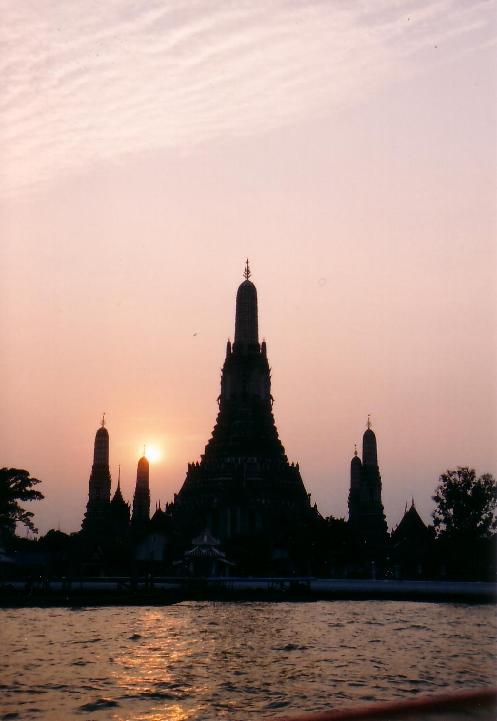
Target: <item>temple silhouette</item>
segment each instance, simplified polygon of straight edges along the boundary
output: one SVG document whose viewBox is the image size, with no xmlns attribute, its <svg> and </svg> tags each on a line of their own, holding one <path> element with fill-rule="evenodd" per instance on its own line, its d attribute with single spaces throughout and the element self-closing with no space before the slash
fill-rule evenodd
<svg viewBox="0 0 497 721">
<path fill-rule="evenodd" d="M 120 485 L 120 466 L 118 473 L 117 487 L 111 500 L 111 489 L 112 481 L 109 464 L 109 434 L 105 424 L 105 413 L 101 425 L 95 434 L 93 463 L 89 483 L 88 501 L 82 524 L 82 532 L 94 537 L 106 537 L 111 536 L 123 538 L 127 535 L 130 529 L 139 533 L 146 530 L 150 517 L 149 461 L 144 454 L 138 461 L 136 481 L 132 513 L 128 503 L 124 500 Z"/>
<path fill-rule="evenodd" d="M 356 447 L 351 463 L 350 476 L 350 488 L 348 501 L 349 517 L 349 524 L 353 533 L 362 541 L 374 549 L 383 547 L 387 538 L 387 523 L 385 518 L 381 495 L 382 485 L 377 453 L 377 441 L 368 416 L 367 428 L 363 435 L 363 443 L 362 462 L 358 455 Z"/>
<path fill-rule="evenodd" d="M 109 463 L 109 436 L 104 417 L 95 437 L 93 463 L 89 481 L 88 503 L 82 525 L 82 535 L 91 541 L 93 552 L 101 546 L 116 549 L 135 546 L 135 559 L 169 557 L 171 564 L 184 568 L 195 560 L 202 566 L 210 557 L 218 568 L 236 567 L 239 573 L 308 572 L 320 551 L 329 530 L 304 485 L 298 463 L 290 462 L 278 434 L 274 417 L 270 370 L 265 339 L 259 342 L 257 293 L 247 259 L 243 280 L 236 293 L 234 342 L 228 340 L 221 376 L 217 418 L 211 435 L 199 460 L 188 464 L 185 480 L 172 502 L 157 508 L 150 519 L 149 465 L 145 455 L 138 461 L 135 490 L 131 508 L 121 494 L 119 470 L 117 486 L 112 499 Z M 377 443 L 369 419 L 363 438 L 362 462 L 356 451 L 351 463 L 348 530 L 356 540 L 357 555 L 364 559 L 381 557 L 388 535 L 381 497 L 382 487 L 377 455 Z M 199 538 L 210 539 L 208 543 L 196 543 Z"/>
<path fill-rule="evenodd" d="M 68 602 L 72 579 L 79 579 L 80 592 L 87 581 L 90 590 L 99 576 L 115 578 L 115 592 L 106 597 L 106 602 L 119 598 L 132 603 L 140 598 L 150 600 L 164 599 L 164 589 L 174 589 L 168 599 L 182 598 L 185 588 L 188 596 L 211 598 L 211 588 L 222 595 L 248 576 L 246 590 L 253 600 L 254 578 L 265 585 L 270 597 L 276 591 L 279 599 L 288 592 L 307 595 L 314 578 L 401 579 L 495 579 L 495 533 L 478 536 L 437 534 L 437 527 L 424 525 L 413 500 L 395 529 L 389 535 L 382 500 L 382 488 L 377 439 L 369 417 L 362 439 L 362 456 L 356 449 L 350 464 L 348 519 L 322 516 L 305 488 L 298 463 L 290 462 L 276 428 L 266 341 L 259 342 L 257 291 L 247 262 L 236 297 L 234 342 L 228 341 L 221 376 L 217 415 L 211 435 L 199 460 L 188 464 L 185 479 L 171 502 L 150 512 L 150 470 L 145 451 L 137 463 L 136 481 L 131 504 L 122 495 L 120 466 L 114 489 L 109 464 L 110 438 L 104 415 L 95 436 L 86 508 L 80 532 L 68 534 L 51 528 L 39 541 L 8 534 L 9 552 L 14 550 L 15 558 L 0 552 L 10 578 L 27 578 L 26 592 L 32 594 L 31 578 L 41 579 L 43 593 L 49 589 L 49 577 L 59 578 L 60 592 Z M 26 470 L 2 469 L 8 473 L 27 474 Z M 457 472 L 476 474 L 472 468 L 458 468 Z M 144 596 L 136 593 L 140 583 Z"/>
<path fill-rule="evenodd" d="M 301 477 L 298 464 L 290 463 L 278 435 L 273 414 L 273 398 L 271 394 L 271 378 L 266 342 L 259 343 L 257 289 L 250 279 L 250 270 L 247 260 L 243 281 L 237 290 L 234 343 L 228 341 L 221 376 L 221 388 L 218 400 L 219 411 L 213 431 L 199 462 L 189 464 L 185 481 L 179 493 L 175 495 L 172 512 L 177 524 L 192 536 L 207 528 L 222 541 L 258 536 L 270 536 L 273 545 L 281 544 L 295 527 L 316 515 L 317 509 L 311 507 L 310 499 Z"/>
</svg>

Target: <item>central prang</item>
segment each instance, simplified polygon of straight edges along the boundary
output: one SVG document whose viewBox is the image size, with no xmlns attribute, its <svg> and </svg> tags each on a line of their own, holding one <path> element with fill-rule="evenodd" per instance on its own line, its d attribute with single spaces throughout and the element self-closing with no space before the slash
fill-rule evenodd
<svg viewBox="0 0 497 721">
<path fill-rule="evenodd" d="M 257 287 L 249 280 L 250 269 L 247 261 L 244 273 L 245 279 L 238 288 L 236 299 L 235 337 L 233 345 L 228 341 L 222 373 L 218 415 L 211 437 L 199 462 L 189 464 L 186 479 L 175 499 L 172 510 L 175 525 L 189 539 L 206 529 L 223 542 L 235 558 L 240 559 L 262 545 L 271 556 L 287 557 L 289 540 L 297 534 L 300 528 L 317 516 L 317 509 L 312 508 L 297 464 L 290 464 L 278 435 L 273 415 L 270 372 L 265 342 L 258 343 Z"/>
</svg>

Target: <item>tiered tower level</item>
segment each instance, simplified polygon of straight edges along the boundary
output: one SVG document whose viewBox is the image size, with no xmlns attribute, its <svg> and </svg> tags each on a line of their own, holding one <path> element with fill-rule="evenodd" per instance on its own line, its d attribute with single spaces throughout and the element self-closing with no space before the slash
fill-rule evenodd
<svg viewBox="0 0 497 721">
<path fill-rule="evenodd" d="M 89 481 L 89 493 L 86 511 L 82 525 L 83 530 L 90 531 L 101 530 L 105 525 L 107 517 L 107 510 L 110 502 L 111 486 L 111 476 L 109 468 L 109 435 L 105 423 L 105 417 L 103 417 L 101 426 L 96 433 L 94 445 L 94 452 L 92 469 Z"/>
<path fill-rule="evenodd" d="M 183 529 L 192 535 L 206 528 L 222 540 L 258 535 L 269 535 L 276 540 L 284 538 L 294 526 L 313 514 L 308 496 L 301 477 L 298 464 L 290 463 L 278 435 L 272 411 L 271 376 L 265 340 L 259 344 L 257 290 L 250 278 L 250 271 L 247 260 L 243 281 L 237 291 L 234 344 L 228 341 L 221 379 L 221 391 L 218 399 L 219 411 L 212 435 L 199 462 L 189 464 L 186 479 L 174 502 L 174 514 Z"/>
</svg>

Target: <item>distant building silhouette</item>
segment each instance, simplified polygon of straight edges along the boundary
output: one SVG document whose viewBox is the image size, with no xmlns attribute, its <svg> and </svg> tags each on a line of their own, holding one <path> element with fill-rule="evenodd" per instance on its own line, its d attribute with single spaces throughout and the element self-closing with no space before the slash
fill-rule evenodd
<svg viewBox="0 0 497 721">
<path fill-rule="evenodd" d="M 132 526 L 133 530 L 139 533 L 145 530 L 150 518 L 150 499 L 149 476 L 149 462 L 144 454 L 138 461 L 136 483 L 133 501 Z"/>
<path fill-rule="evenodd" d="M 172 559 L 170 549 L 171 539 L 173 535 L 171 525 L 171 516 L 162 509 L 159 503 L 156 507 L 154 514 L 146 524 L 146 526 L 136 533 L 133 554 L 135 561 L 141 570 L 154 573 L 163 570 L 165 564 L 171 564 Z"/>
<path fill-rule="evenodd" d="M 207 529 L 222 542 L 244 539 L 245 547 L 250 540 L 262 535 L 270 536 L 273 547 L 286 545 L 291 534 L 299 524 L 317 515 L 317 509 L 312 509 L 298 466 L 289 462 L 277 432 L 272 409 L 271 381 L 266 342 L 259 343 L 257 289 L 250 279 L 248 260 L 244 272 L 245 279 L 238 288 L 236 299 L 235 330 L 234 344 L 228 341 L 221 377 L 221 391 L 218 399 L 219 409 L 215 426 L 200 461 L 189 464 L 185 480 L 181 489 L 175 497 L 172 510 L 175 525 L 190 539 Z"/>
<path fill-rule="evenodd" d="M 97 430 L 94 443 L 94 452 L 92 469 L 89 481 L 89 491 L 86 511 L 82 525 L 83 531 L 100 532 L 105 530 L 108 517 L 108 509 L 110 501 L 111 487 L 111 477 L 109 467 L 109 435 L 105 423 L 105 417 L 103 417 L 101 427 Z"/>
<path fill-rule="evenodd" d="M 94 458 L 89 483 L 89 492 L 86 510 L 82 524 L 82 530 L 87 536 L 121 543 L 129 536 L 131 517 L 130 506 L 123 497 L 121 489 L 119 466 L 117 486 L 111 501 L 111 476 L 109 468 L 109 434 L 103 417 L 101 426 L 97 431 L 94 444 Z M 133 505 L 133 527 L 140 532 L 145 529 L 149 520 L 150 497 L 149 486 L 149 466 L 147 458 L 143 457 L 138 462 L 137 478 L 135 494 Z"/>
<path fill-rule="evenodd" d="M 392 531 L 390 553 L 396 575 L 400 577 L 416 578 L 425 575 L 433 559 L 433 545 L 434 535 L 419 516 L 413 498 L 410 507 L 405 509 L 405 513 L 397 527 Z"/>
<path fill-rule="evenodd" d="M 363 436 L 363 446 L 362 463 L 356 449 L 351 462 L 349 499 L 348 498 L 349 522 L 352 532 L 363 541 L 373 548 L 383 545 L 387 539 L 387 524 L 385 518 L 381 495 L 382 487 L 377 455 L 377 442 L 368 417 L 367 428 Z"/>
<path fill-rule="evenodd" d="M 247 260 L 243 281 L 237 289 L 234 343 L 228 340 L 221 377 L 218 413 L 212 434 L 199 461 L 189 464 L 183 485 L 170 504 L 157 509 L 150 520 L 149 462 L 144 454 L 138 461 L 132 513 L 121 492 L 120 469 L 116 491 L 111 501 L 111 478 L 109 468 L 109 436 L 104 420 L 96 434 L 87 508 L 82 525 L 83 541 L 91 553 L 103 547 L 114 566 L 128 548 L 138 567 L 151 569 L 180 558 L 192 560 L 195 556 L 232 559 L 238 572 L 245 573 L 310 571 L 318 553 L 322 563 L 327 564 L 329 529 L 306 490 L 297 464 L 289 462 L 275 424 L 271 391 L 271 376 L 265 339 L 259 343 L 257 290 L 251 279 Z M 363 436 L 362 461 L 356 451 L 351 463 L 348 524 L 341 540 L 343 557 L 360 570 L 365 563 L 385 561 L 388 535 L 381 495 L 382 485 L 377 454 L 377 442 L 368 417 L 367 428 Z M 196 543 L 201 536 L 217 543 Z"/>
<path fill-rule="evenodd" d="M 213 537 L 209 530 L 205 529 L 198 537 L 192 539 L 192 547 L 183 554 L 183 558 L 173 563 L 180 575 L 205 576 L 222 576 L 229 575 L 231 569 L 235 564 L 227 559 L 225 553 L 219 548 L 220 544 L 219 540 Z"/>
</svg>

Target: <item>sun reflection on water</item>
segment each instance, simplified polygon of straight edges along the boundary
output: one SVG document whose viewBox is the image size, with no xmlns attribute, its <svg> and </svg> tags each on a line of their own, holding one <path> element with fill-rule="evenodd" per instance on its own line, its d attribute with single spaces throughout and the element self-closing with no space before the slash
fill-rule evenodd
<svg viewBox="0 0 497 721">
<path fill-rule="evenodd" d="M 493 684 L 497 620 L 491 607 L 465 607 L 461 605 L 383 602 L 342 602 L 305 604 L 213 603 L 187 603 L 155 608 L 92 608 L 73 611 L 66 609 L 32 609 L 0 610 L 4 653 L 0 660 L 0 676 L 3 684 L 1 711 L 4 715 L 36 707 L 38 721 L 69 721 L 88 717 L 88 712 L 99 711 L 98 717 L 118 721 L 240 721 L 248 717 L 267 718 L 369 702 L 388 700 L 464 686 L 480 686 Z"/>
<path fill-rule="evenodd" d="M 134 648 L 116 656 L 113 677 L 125 696 L 131 703 L 145 699 L 152 703 L 147 712 L 132 717 L 140 721 L 185 721 L 195 715 L 198 709 L 194 699 L 198 699 L 208 691 L 208 684 L 199 683 L 198 675 L 195 683 L 192 682 L 192 674 L 187 670 L 195 662 L 190 660 L 192 653 L 192 639 L 186 628 L 186 618 L 173 614 L 165 619 L 164 610 L 144 609 L 143 615 L 135 619 L 132 632 L 127 639 L 134 642 Z M 182 674 L 177 671 L 183 669 Z"/>
<path fill-rule="evenodd" d="M 169 705 L 167 709 L 157 710 L 154 709 L 145 713 L 140 713 L 137 715 L 132 717 L 134 721 L 187 721 L 193 716 L 178 705 Z"/>
</svg>

